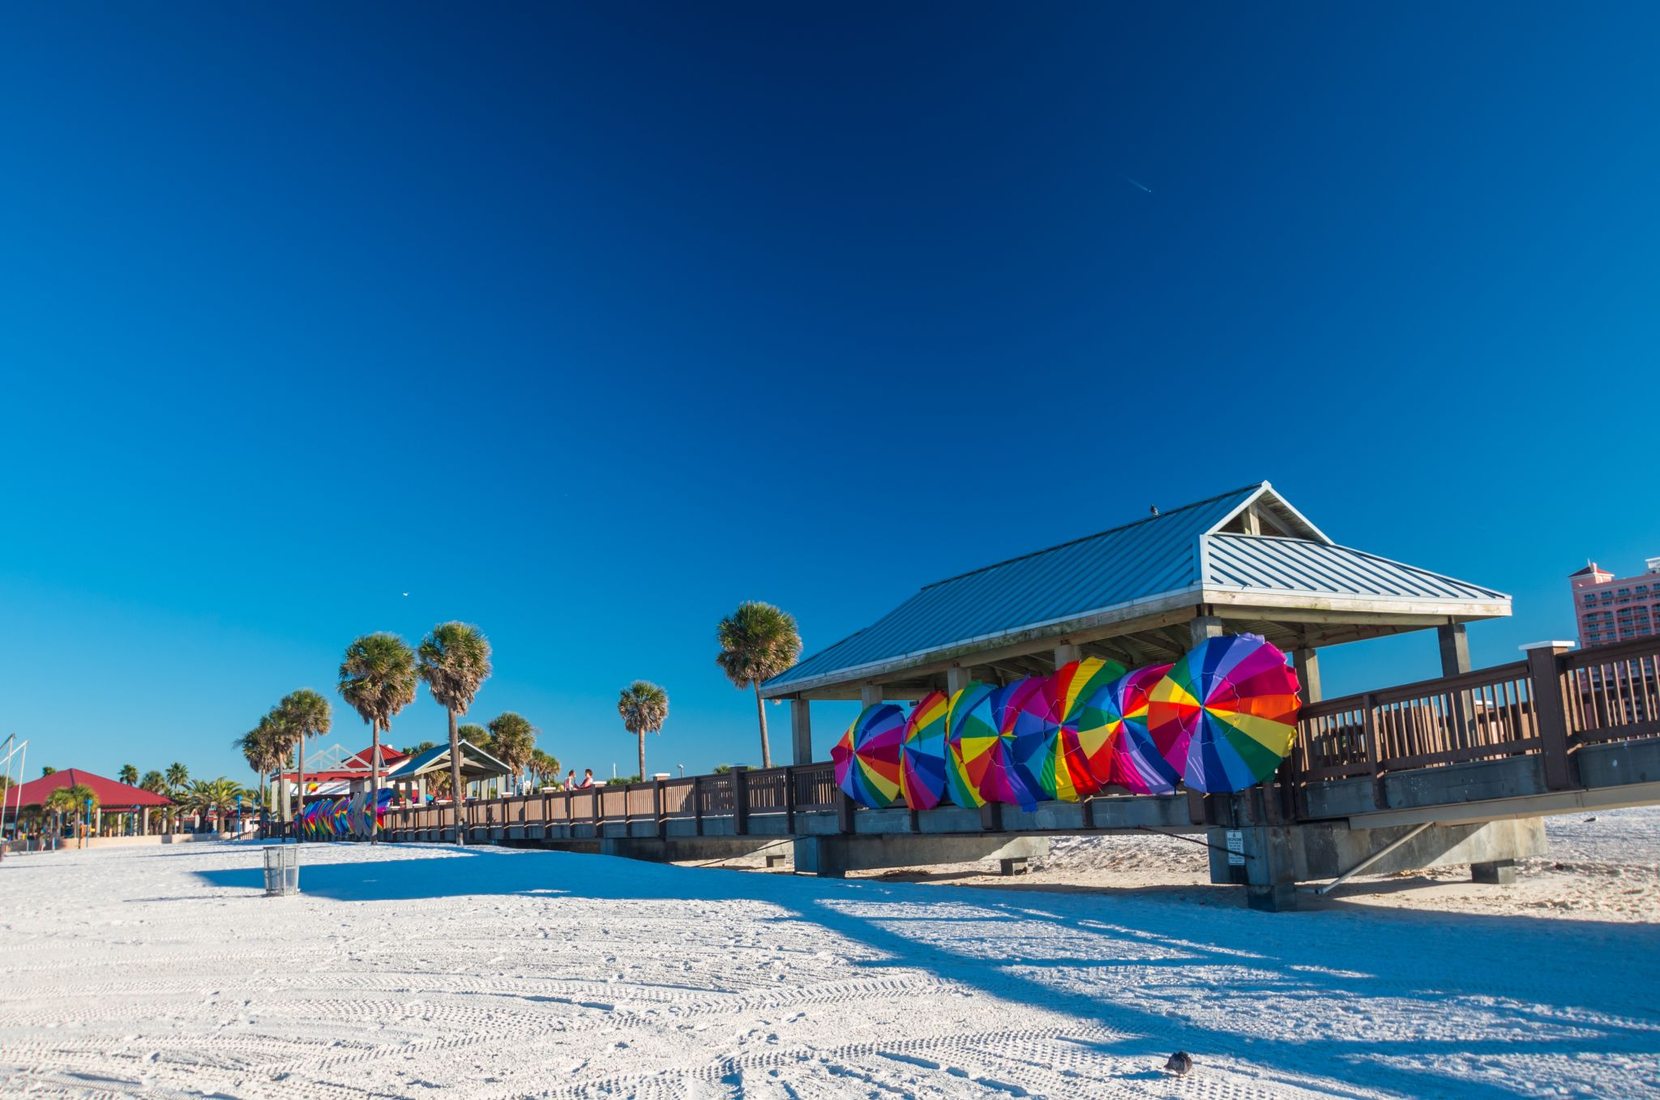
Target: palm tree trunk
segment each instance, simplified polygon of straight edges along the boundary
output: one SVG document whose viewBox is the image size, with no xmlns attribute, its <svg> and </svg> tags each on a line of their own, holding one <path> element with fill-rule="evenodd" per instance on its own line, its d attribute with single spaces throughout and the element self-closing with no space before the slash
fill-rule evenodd
<svg viewBox="0 0 1660 1100">
<path fill-rule="evenodd" d="M 763 701 L 760 694 L 758 681 L 751 681 L 755 694 L 760 732 L 763 769 L 770 769 L 770 750 L 766 718 Z"/>
<path fill-rule="evenodd" d="M 372 725 L 371 783 L 367 805 L 369 820 L 369 836 L 371 844 L 378 844 L 378 817 L 377 813 L 381 755 L 380 746 L 380 721 L 375 721 Z"/>
<path fill-rule="evenodd" d="M 638 773 L 639 781 L 644 782 L 646 778 L 645 763 L 645 733 L 642 729 L 638 735 L 639 752 L 638 763 Z"/>
<path fill-rule="evenodd" d="M 456 711 L 448 708 L 448 727 L 450 750 L 450 765 L 452 816 L 454 828 L 454 842 L 459 845 L 465 845 L 464 831 L 462 820 L 462 792 L 460 750 Z"/>
</svg>

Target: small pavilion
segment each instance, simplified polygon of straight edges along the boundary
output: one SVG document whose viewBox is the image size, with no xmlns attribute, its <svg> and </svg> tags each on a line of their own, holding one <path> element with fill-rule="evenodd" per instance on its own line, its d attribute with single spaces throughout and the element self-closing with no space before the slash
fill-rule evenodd
<svg viewBox="0 0 1660 1100">
<path fill-rule="evenodd" d="M 428 777 L 435 773 L 450 774 L 451 766 L 450 746 L 447 742 L 407 758 L 385 775 L 383 779 L 395 789 L 397 798 L 419 804 L 428 800 Z M 464 739 L 459 742 L 461 778 L 464 784 L 511 776 L 512 769 L 493 755 Z"/>
<path fill-rule="evenodd" d="M 1323 647 L 1429 628 L 1437 632 L 1444 675 L 1470 671 L 1466 623 L 1511 614 L 1509 595 L 1336 543 L 1265 481 L 1078 539 L 933 583 L 862 630 L 812 655 L 761 686 L 762 697 L 791 701 L 794 760 L 801 764 L 813 759 L 809 703 L 813 700 L 912 701 L 933 690 L 955 691 L 972 679 L 1003 684 L 1089 656 L 1114 659 L 1130 667 L 1175 661 L 1206 637 L 1245 632 L 1261 635 L 1293 656 L 1307 702 L 1322 698 L 1318 654 Z"/>
<path fill-rule="evenodd" d="M 373 744 L 348 755 L 342 747 L 336 746 L 317 750 L 306 758 L 304 776 L 307 788 L 300 802 L 322 798 L 336 798 L 350 794 L 369 782 L 372 774 Z M 408 754 L 382 743 L 379 754 L 381 775 L 384 780 L 389 773 L 408 758 Z M 276 774 L 276 782 L 294 790 L 299 775 L 290 768 Z"/>
<path fill-rule="evenodd" d="M 174 804 L 167 797 L 77 768 L 70 768 L 54 772 L 5 791 L 4 810 L 0 812 L 0 820 L 15 819 L 22 810 L 41 808 L 54 791 L 79 786 L 87 787 L 94 795 L 93 835 L 103 835 L 106 815 L 110 816 L 115 835 L 148 835 L 148 809 L 169 808 Z"/>
</svg>

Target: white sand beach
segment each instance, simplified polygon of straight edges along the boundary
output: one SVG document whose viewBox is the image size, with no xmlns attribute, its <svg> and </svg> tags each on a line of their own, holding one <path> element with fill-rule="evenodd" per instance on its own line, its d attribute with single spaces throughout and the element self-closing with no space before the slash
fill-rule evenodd
<svg viewBox="0 0 1660 1100">
<path fill-rule="evenodd" d="M 871 878 L 839 882 L 738 870 L 660 866 L 586 855 L 416 846 L 313 846 L 304 850 L 303 897 L 265 899 L 256 846 L 221 843 L 24 856 L 0 863 L 0 1094 L 320 1097 L 405 1096 L 877 1097 L 1660 1096 L 1660 914 L 1537 907 L 1528 884 L 1554 876 L 1583 879 L 1580 898 L 1652 879 L 1660 812 L 1619 811 L 1567 830 L 1555 859 L 1620 868 L 1620 875 L 1540 868 L 1502 900 L 1440 910 L 1382 904 L 1371 887 L 1316 911 L 1269 915 L 1242 909 L 1234 892 L 1146 886 L 1109 894 L 1034 889 L 1040 880 L 969 891 Z M 1197 1068 L 1183 1080 L 1160 1071 L 1176 1048 L 1192 1051 Z M 1038 878 L 1062 874 L 1064 850 Z"/>
</svg>

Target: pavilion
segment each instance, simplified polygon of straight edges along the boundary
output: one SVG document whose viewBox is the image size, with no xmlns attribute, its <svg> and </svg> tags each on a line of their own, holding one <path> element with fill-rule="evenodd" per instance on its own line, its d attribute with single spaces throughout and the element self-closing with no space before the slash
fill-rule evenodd
<svg viewBox="0 0 1660 1100">
<path fill-rule="evenodd" d="M 1205 638 L 1227 633 L 1255 632 L 1293 655 L 1307 702 L 1321 698 L 1318 652 L 1323 647 L 1417 630 L 1436 629 L 1444 674 L 1470 671 L 1465 623 L 1511 614 L 1509 595 L 1336 543 L 1264 481 L 1075 540 L 930 584 L 864 629 L 802 660 L 760 687 L 763 698 L 791 700 L 794 759 L 799 764 L 813 759 L 809 705 L 811 700 L 914 700 L 933 690 L 955 691 L 972 679 L 1002 683 L 1049 671 L 1086 655 L 1114 659 L 1130 667 L 1174 661 Z"/>
<path fill-rule="evenodd" d="M 95 796 L 93 835 L 102 834 L 104 814 L 116 815 L 117 835 L 148 835 L 147 821 L 149 809 L 173 807 L 173 802 L 165 796 L 80 769 L 70 768 L 51 773 L 7 790 L 0 822 L 9 816 L 14 819 L 24 809 L 42 807 L 54 791 L 79 786 L 87 787 Z"/>
<path fill-rule="evenodd" d="M 348 755 L 339 745 L 328 748 L 317 750 L 306 758 L 304 776 L 307 788 L 298 802 L 302 805 L 308 800 L 347 796 L 369 782 L 372 774 L 373 745 Z M 384 780 L 390 771 L 407 759 L 408 754 L 382 743 L 379 754 L 381 775 Z M 291 767 L 276 773 L 275 781 L 281 788 L 296 789 L 299 774 Z"/>
<path fill-rule="evenodd" d="M 446 742 L 405 759 L 382 778 L 394 788 L 399 799 L 422 803 L 428 798 L 427 777 L 436 773 L 449 775 L 451 764 L 450 745 Z M 493 755 L 464 739 L 459 742 L 461 776 L 464 784 L 512 775 L 512 769 Z"/>
</svg>

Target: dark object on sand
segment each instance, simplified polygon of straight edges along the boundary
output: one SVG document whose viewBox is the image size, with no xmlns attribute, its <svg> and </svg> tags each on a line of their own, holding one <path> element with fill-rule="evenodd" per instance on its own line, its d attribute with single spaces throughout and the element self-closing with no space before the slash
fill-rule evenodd
<svg viewBox="0 0 1660 1100">
<path fill-rule="evenodd" d="M 1193 1061 L 1190 1055 L 1184 1051 L 1177 1051 L 1168 1060 L 1165 1067 L 1167 1071 L 1178 1076 L 1184 1076 L 1190 1072 L 1193 1066 Z"/>
</svg>

